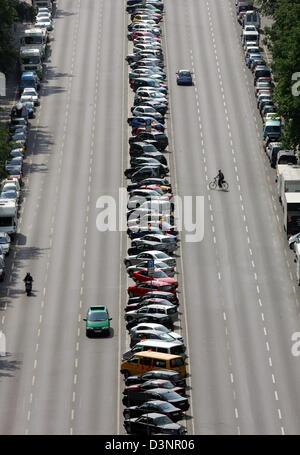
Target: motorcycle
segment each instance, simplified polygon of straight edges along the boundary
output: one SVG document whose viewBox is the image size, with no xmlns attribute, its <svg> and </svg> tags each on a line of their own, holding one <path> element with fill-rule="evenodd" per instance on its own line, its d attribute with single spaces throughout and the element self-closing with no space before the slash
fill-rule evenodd
<svg viewBox="0 0 300 455">
<path fill-rule="evenodd" d="M 25 291 L 27 294 L 28 297 L 31 293 L 32 289 L 32 282 L 30 281 L 26 281 L 25 284 Z"/>
</svg>

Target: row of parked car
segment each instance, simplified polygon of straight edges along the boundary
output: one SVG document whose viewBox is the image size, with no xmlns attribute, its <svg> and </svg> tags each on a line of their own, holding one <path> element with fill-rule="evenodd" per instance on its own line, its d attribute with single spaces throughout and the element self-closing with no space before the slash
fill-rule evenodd
<svg viewBox="0 0 300 455">
<path fill-rule="evenodd" d="M 31 63 L 35 65 L 37 56 L 33 54 L 37 51 L 40 55 L 40 48 L 38 44 L 36 49 L 33 43 L 30 47 L 30 57 L 26 56 L 25 48 L 20 47 L 20 59 L 21 75 L 19 87 L 19 93 L 20 97 L 17 103 L 13 107 L 11 111 L 9 127 L 9 145 L 10 149 L 8 158 L 5 161 L 4 165 L 7 176 L 0 184 L 0 280 L 4 280 L 5 270 L 5 264 L 4 257 L 9 254 L 11 241 L 14 237 L 17 231 L 18 211 L 21 201 L 20 199 L 21 193 L 23 162 L 26 152 L 29 126 L 29 119 L 34 117 L 35 109 L 40 104 L 38 92 L 40 88 L 40 80 L 36 71 L 23 71 L 23 63 L 31 59 Z M 47 8 L 41 8 L 37 10 L 36 21 L 33 30 L 39 30 L 45 43 L 48 41 L 47 36 L 47 30 L 52 30 L 52 25 L 51 14 Z"/>
<path fill-rule="evenodd" d="M 121 369 L 125 382 L 123 393 L 124 417 L 124 427 L 128 433 L 153 434 L 183 434 L 187 431 L 183 425 L 175 423 L 184 417 L 184 412 L 190 407 L 186 392 L 185 346 L 182 337 L 173 330 L 178 320 L 179 301 L 177 296 L 176 261 L 175 253 L 179 246 L 178 232 L 175 225 L 172 188 L 169 178 L 169 168 L 167 157 L 168 138 L 165 131 L 165 116 L 168 110 L 167 87 L 160 25 L 164 12 L 164 3 L 158 0 L 127 0 L 127 11 L 130 15 L 131 21 L 128 27 L 128 39 L 132 42 L 133 48 L 132 53 L 126 57 L 129 67 L 129 84 L 135 96 L 128 121 L 132 133 L 129 139 L 130 167 L 123 172 L 130 182 L 127 187 L 129 197 L 127 207 L 127 216 L 128 234 L 131 244 L 124 262 L 129 277 L 134 281 L 128 288 L 128 301 L 125 310 L 125 319 L 130 338 L 130 350 L 123 354 Z"/>
<path fill-rule="evenodd" d="M 271 167 L 276 168 L 278 164 L 297 164 L 297 157 L 294 151 L 288 150 L 282 150 L 280 139 L 282 131 L 281 119 L 277 111 L 273 95 L 274 84 L 272 80 L 271 70 L 266 64 L 259 42 L 260 30 L 260 18 L 258 13 L 250 0 L 236 1 L 237 15 L 238 22 L 242 25 L 243 29 L 241 36 L 243 46 L 245 54 L 245 61 L 247 66 L 253 74 L 254 78 L 254 92 L 257 100 L 257 104 L 263 123 L 263 146 L 270 160 Z"/>
<path fill-rule="evenodd" d="M 273 90 L 274 86 L 270 69 L 267 67 L 259 45 L 259 27 L 260 21 L 255 21 L 253 16 L 258 14 L 247 0 L 242 1 L 236 1 L 237 13 L 237 19 L 243 28 L 242 36 L 245 53 L 245 58 L 246 64 L 252 72 L 254 76 L 254 85 L 255 95 L 257 99 L 257 106 L 263 119 L 263 145 L 270 162 L 271 167 L 276 168 L 276 178 L 278 197 L 283 209 L 283 223 L 284 229 L 288 237 L 289 246 L 295 253 L 296 273 L 298 285 L 300 285 L 300 169 L 298 162 L 298 157 L 295 151 L 291 150 L 284 150 L 280 141 L 281 133 L 281 119 L 276 110 L 276 104 L 273 99 Z M 246 41 L 245 34 L 248 30 L 256 31 L 258 36 L 257 41 Z M 254 21 L 249 25 L 249 16 Z"/>
</svg>

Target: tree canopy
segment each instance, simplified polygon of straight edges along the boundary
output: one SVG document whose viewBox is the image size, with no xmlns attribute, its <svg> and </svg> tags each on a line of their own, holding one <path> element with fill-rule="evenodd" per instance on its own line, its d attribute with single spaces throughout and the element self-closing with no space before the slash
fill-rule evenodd
<svg viewBox="0 0 300 455">
<path fill-rule="evenodd" d="M 6 75 L 13 69 L 18 57 L 18 51 L 15 46 L 12 34 L 13 26 L 16 22 L 25 20 L 29 21 L 33 21 L 34 17 L 34 9 L 25 2 L 21 2 L 17 0 L 1 0 L 0 3 L 0 71 L 5 73 Z"/>
<path fill-rule="evenodd" d="M 283 140 L 284 146 L 295 148 L 300 145 L 300 44 L 300 0 L 259 0 L 266 7 L 272 7 L 272 16 L 274 21 L 271 27 L 266 27 L 265 32 L 267 39 L 267 44 L 272 54 L 273 59 L 271 67 L 276 85 L 274 93 L 274 99 L 278 106 L 278 112 L 284 119 L 284 135 Z"/>
</svg>

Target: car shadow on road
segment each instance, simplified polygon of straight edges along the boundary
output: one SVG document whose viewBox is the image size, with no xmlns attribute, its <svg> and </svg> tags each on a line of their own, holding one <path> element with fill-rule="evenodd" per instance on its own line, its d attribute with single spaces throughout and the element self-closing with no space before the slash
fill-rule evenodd
<svg viewBox="0 0 300 455">
<path fill-rule="evenodd" d="M 9 357 L 11 357 L 11 353 L 6 353 L 5 357 L 1 356 L 0 357 L 0 378 L 3 377 L 12 377 L 15 375 L 11 373 L 14 372 L 19 369 L 20 369 L 21 363 L 20 361 L 14 360 L 9 360 Z"/>
</svg>

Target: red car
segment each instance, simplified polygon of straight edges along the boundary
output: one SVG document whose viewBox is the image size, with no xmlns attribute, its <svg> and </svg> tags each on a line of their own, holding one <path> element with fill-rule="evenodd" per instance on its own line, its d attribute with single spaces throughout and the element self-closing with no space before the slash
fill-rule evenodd
<svg viewBox="0 0 300 455">
<path fill-rule="evenodd" d="M 21 172 L 18 174 L 11 174 L 6 177 L 7 180 L 11 180 L 11 179 L 15 178 L 17 179 L 20 186 L 21 186 L 22 182 L 22 174 Z"/>
<path fill-rule="evenodd" d="M 176 288 L 171 285 L 159 280 L 154 280 L 152 281 L 146 281 L 136 285 L 128 287 L 128 293 L 130 297 L 134 297 L 141 296 L 151 291 L 157 290 L 158 291 L 163 291 L 170 292 L 176 295 Z"/>
<path fill-rule="evenodd" d="M 154 39 L 155 35 L 154 36 L 151 32 L 145 31 L 136 31 L 132 36 L 133 41 L 135 39 L 139 39 L 145 37 L 150 37 Z"/>
<path fill-rule="evenodd" d="M 260 82 L 270 82 L 271 84 L 271 77 L 260 77 L 256 80 L 255 87 L 257 83 Z"/>
<path fill-rule="evenodd" d="M 158 379 L 153 379 L 155 380 L 150 380 L 143 383 L 135 384 L 129 386 L 125 386 L 124 393 L 122 394 L 127 395 L 129 390 L 130 391 L 143 392 L 143 391 L 152 389 L 157 388 L 162 388 L 167 389 L 171 391 L 176 392 L 182 396 L 185 396 L 185 388 L 183 387 L 174 386 L 174 384 L 168 380 Z"/>
<path fill-rule="evenodd" d="M 246 11 L 242 11 L 238 14 L 237 19 L 240 25 L 244 24 L 243 23 L 243 18 L 246 14 Z"/>
<path fill-rule="evenodd" d="M 158 268 L 157 267 L 154 271 L 153 279 L 166 283 L 170 284 L 175 287 L 178 287 L 178 281 L 173 278 L 169 277 L 165 272 Z M 145 269 L 134 272 L 133 271 L 132 278 L 136 283 L 137 284 L 151 280 L 151 278 L 148 273 L 148 269 Z"/>
</svg>

